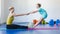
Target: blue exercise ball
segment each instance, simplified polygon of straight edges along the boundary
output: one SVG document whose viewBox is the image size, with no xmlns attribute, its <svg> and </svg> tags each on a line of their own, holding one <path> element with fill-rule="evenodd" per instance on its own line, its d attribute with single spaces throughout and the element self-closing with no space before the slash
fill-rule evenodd
<svg viewBox="0 0 60 34">
<path fill-rule="evenodd" d="M 54 20 L 52 18 L 49 22 L 50 27 L 51 26 L 54 26 Z"/>
<path fill-rule="evenodd" d="M 60 22 L 59 18 L 58 20 L 57 18 L 56 23 L 57 27 Z"/>
</svg>

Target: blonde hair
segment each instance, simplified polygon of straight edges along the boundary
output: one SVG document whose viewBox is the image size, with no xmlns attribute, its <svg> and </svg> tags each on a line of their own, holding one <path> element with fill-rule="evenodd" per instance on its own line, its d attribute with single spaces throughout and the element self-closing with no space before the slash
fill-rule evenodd
<svg viewBox="0 0 60 34">
<path fill-rule="evenodd" d="M 11 6 L 10 5 L 9 10 L 14 9 L 14 8 L 15 7 Z"/>
</svg>

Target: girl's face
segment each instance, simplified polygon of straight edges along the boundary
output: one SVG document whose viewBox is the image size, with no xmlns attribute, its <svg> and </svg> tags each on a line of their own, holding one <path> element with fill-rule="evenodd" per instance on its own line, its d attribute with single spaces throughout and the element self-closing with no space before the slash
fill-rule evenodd
<svg viewBox="0 0 60 34">
<path fill-rule="evenodd" d="M 36 4 L 36 8 L 39 8 L 38 4 L 37 6 Z"/>
</svg>

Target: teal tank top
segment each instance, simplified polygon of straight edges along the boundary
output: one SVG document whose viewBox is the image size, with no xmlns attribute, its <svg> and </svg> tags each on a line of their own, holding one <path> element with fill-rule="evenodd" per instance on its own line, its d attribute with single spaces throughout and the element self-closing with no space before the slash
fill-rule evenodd
<svg viewBox="0 0 60 34">
<path fill-rule="evenodd" d="M 41 15 L 42 15 L 43 19 L 47 18 L 48 14 L 47 14 L 46 10 L 45 10 L 41 8 L 38 9 L 40 10 L 38 10 Z"/>
</svg>

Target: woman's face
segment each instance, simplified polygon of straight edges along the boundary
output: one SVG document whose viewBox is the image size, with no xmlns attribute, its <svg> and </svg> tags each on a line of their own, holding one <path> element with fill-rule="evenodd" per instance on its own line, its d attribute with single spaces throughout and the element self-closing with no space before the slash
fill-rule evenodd
<svg viewBox="0 0 60 34">
<path fill-rule="evenodd" d="M 14 10 L 15 9 L 10 9 L 10 13 L 11 11 L 13 14 Z"/>
</svg>

